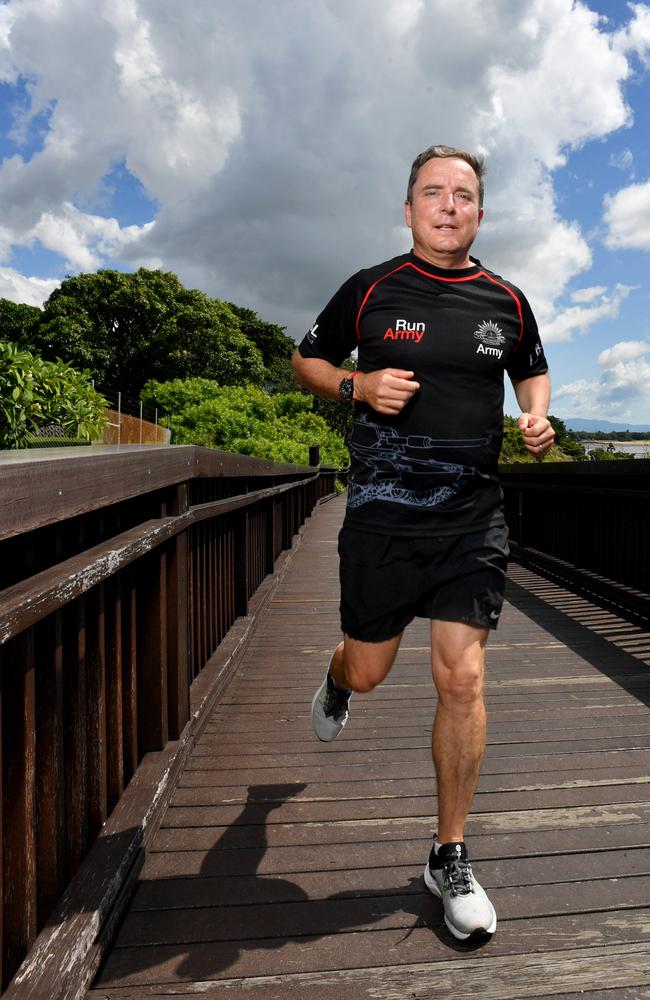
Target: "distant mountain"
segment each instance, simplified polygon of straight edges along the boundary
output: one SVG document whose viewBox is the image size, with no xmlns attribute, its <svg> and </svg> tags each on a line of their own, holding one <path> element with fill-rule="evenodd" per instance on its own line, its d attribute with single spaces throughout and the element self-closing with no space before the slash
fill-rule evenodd
<svg viewBox="0 0 650 1000">
<path fill-rule="evenodd" d="M 569 418 L 564 418 L 564 424 L 569 430 L 590 432 L 592 431 L 615 432 L 619 432 L 628 430 L 634 432 L 646 432 L 650 431 L 650 424 L 644 424 L 616 423 L 605 420 L 595 419 Z"/>
</svg>

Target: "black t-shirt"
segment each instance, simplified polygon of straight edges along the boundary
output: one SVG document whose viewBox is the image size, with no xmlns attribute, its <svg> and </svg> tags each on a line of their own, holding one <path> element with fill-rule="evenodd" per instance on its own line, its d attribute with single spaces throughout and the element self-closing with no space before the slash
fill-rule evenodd
<svg viewBox="0 0 650 1000">
<path fill-rule="evenodd" d="M 298 348 L 304 358 L 321 358 L 337 366 L 358 347 L 358 371 L 368 372 L 389 367 L 412 370 L 421 388 L 397 416 L 384 416 L 364 404 L 355 404 L 355 417 L 351 439 L 346 524 L 381 534 L 428 536 L 457 534 L 503 523 L 501 488 L 496 475 L 503 430 L 504 371 L 516 382 L 548 371 L 533 312 L 518 288 L 476 263 L 467 269 L 449 270 L 433 266 L 411 252 L 360 272 L 347 280 L 326 306 Z"/>
</svg>

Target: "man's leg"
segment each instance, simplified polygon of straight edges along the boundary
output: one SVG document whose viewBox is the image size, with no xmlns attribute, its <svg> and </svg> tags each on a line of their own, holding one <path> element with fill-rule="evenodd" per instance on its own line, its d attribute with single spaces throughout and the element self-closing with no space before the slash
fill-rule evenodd
<svg viewBox="0 0 650 1000">
<path fill-rule="evenodd" d="M 392 667 L 401 639 L 401 634 L 388 640 L 376 643 L 359 641 L 346 636 L 334 651 L 324 680 L 314 696 L 312 703 L 312 725 L 315 733 L 321 741 L 330 742 L 337 738 L 347 722 L 349 700 L 353 691 L 367 693 L 382 682 Z"/>
<path fill-rule="evenodd" d="M 483 695 L 484 657 L 488 629 L 462 623 L 437 620 L 431 623 L 433 679 L 438 693 L 438 705 L 433 727 L 432 752 L 437 780 L 438 802 L 438 838 L 441 843 L 463 842 L 464 825 L 476 787 L 484 754 L 486 735 L 486 716 Z"/>
<path fill-rule="evenodd" d="M 485 747 L 486 719 L 483 697 L 484 653 L 488 630 L 477 626 L 434 620 L 432 624 L 432 672 L 438 695 L 438 705 L 433 727 L 432 748 L 438 791 L 438 833 L 425 870 L 425 885 L 442 899 L 446 924 L 455 937 L 462 940 L 492 934 L 496 928 L 497 920 L 493 906 L 474 876 L 464 841 L 464 827 L 478 779 Z"/>
</svg>

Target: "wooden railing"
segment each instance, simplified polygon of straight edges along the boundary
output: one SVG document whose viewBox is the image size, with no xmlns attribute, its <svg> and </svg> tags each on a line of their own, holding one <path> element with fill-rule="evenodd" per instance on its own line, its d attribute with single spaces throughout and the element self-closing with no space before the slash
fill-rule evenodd
<svg viewBox="0 0 650 1000">
<path fill-rule="evenodd" d="M 550 463 L 501 467 L 512 552 L 515 558 L 613 607 L 648 622 L 650 613 L 650 459 L 578 463 Z"/>
<path fill-rule="evenodd" d="M 7 985 L 42 929 L 38 942 L 7 992 L 7 996 L 76 996 L 101 957 L 97 944 L 104 922 L 116 919 L 116 900 L 129 889 L 141 849 L 181 746 L 189 745 L 192 727 L 209 688 L 203 677 L 211 671 L 212 692 L 225 682 L 233 648 L 241 641 L 252 598 L 317 502 L 333 492 L 335 470 L 284 465 L 193 447 L 138 448 L 133 447 L 0 454 L 0 633 L 2 828 L 1 854 L 3 987 Z M 79 952 L 81 975 L 65 980 L 66 949 Z M 53 959 L 51 946 L 57 936 L 60 956 Z M 41 977 L 48 961 L 51 967 L 46 987 Z"/>
</svg>

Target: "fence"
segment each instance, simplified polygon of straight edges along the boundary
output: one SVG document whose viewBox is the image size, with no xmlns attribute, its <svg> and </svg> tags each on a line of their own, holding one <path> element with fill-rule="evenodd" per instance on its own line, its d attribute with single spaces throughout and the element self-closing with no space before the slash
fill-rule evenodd
<svg viewBox="0 0 650 1000">
<path fill-rule="evenodd" d="M 537 465 L 517 465 L 501 467 L 501 479 L 504 487 L 506 514 L 510 530 L 511 547 L 516 558 L 581 590 L 642 619 L 647 625 L 650 610 L 650 460 L 637 459 L 584 463 L 553 463 Z"/>
<path fill-rule="evenodd" d="M 102 934 L 107 937 L 136 872 L 136 862 L 182 749 L 189 746 L 200 703 L 223 685 L 253 597 L 317 502 L 333 491 L 335 470 L 284 465 L 191 447 L 104 447 L 31 453 L 9 452 L 0 456 L 0 672 L 2 708 L 1 758 L 3 847 L 1 852 L 3 985 L 7 984 L 41 931 L 38 941 L 8 990 L 7 997 L 82 997 L 85 984 L 100 959 Z"/>
</svg>

